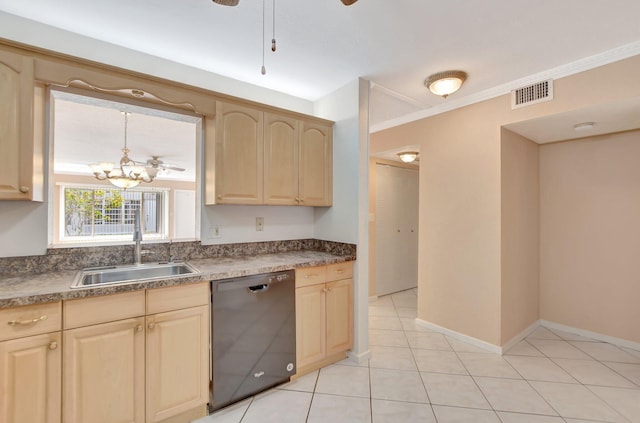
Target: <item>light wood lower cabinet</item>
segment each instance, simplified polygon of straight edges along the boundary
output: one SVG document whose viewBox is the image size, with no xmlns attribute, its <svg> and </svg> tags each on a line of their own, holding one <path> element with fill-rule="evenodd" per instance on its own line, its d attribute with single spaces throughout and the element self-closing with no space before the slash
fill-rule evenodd
<svg viewBox="0 0 640 423">
<path fill-rule="evenodd" d="M 205 415 L 208 398 L 209 361 L 209 282 L 118 294 L 69 301 L 65 302 L 63 342 L 64 349 L 63 368 L 63 423 L 138 423 L 147 422 L 180 423 L 194 420 Z"/>
<path fill-rule="evenodd" d="M 296 343 L 297 369 L 299 370 L 324 359 L 326 354 L 326 304 L 325 283 L 296 289 Z"/>
<path fill-rule="evenodd" d="M 351 349 L 353 342 L 353 278 L 326 283 L 326 317 L 327 321 L 326 340 L 326 354 L 328 356 Z"/>
<path fill-rule="evenodd" d="M 344 358 L 346 351 L 352 348 L 353 342 L 353 264 L 349 262 L 323 266 L 300 269 L 296 270 L 296 340 L 297 372 L 298 376 Z"/>
<path fill-rule="evenodd" d="M 61 412 L 61 374 L 62 370 L 61 353 L 61 302 L 55 302 L 4 309 L 0 309 L 0 422 L 13 423 L 59 423 Z"/>
<path fill-rule="evenodd" d="M 26 337 L 0 342 L 0 401 L 0 421 L 8 423 L 51 423 L 60 422 L 61 395 L 60 391 L 61 381 L 61 336 L 59 332 L 45 334 Z"/>
<path fill-rule="evenodd" d="M 64 379 L 63 414 L 65 423 L 77 422 L 88 423 L 125 423 L 145 421 L 144 397 L 145 393 L 145 354 L 144 317 L 136 318 L 85 327 L 65 331 L 63 336 L 64 350 Z"/>
<path fill-rule="evenodd" d="M 146 355 L 147 373 L 146 407 L 147 422 L 159 422 L 207 403 L 208 399 L 209 363 L 209 306 L 198 307 L 147 316 L 147 351 Z"/>
</svg>

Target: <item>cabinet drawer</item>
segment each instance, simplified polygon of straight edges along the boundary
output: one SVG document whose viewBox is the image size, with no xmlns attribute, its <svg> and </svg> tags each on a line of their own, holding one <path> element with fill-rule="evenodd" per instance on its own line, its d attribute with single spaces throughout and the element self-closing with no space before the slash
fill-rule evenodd
<svg viewBox="0 0 640 423">
<path fill-rule="evenodd" d="M 318 267 L 299 268 L 295 269 L 295 273 L 296 283 L 295 281 L 296 288 L 314 285 L 326 282 L 326 266 L 316 266 Z"/>
<path fill-rule="evenodd" d="M 353 278 L 353 262 L 345 262 L 339 263 L 331 264 L 327 266 L 327 281 L 333 281 Z"/>
<path fill-rule="evenodd" d="M 24 306 L 0 310 L 0 341 L 51 332 L 59 331 L 61 327 L 61 301 L 56 302 Z"/>
<path fill-rule="evenodd" d="M 64 329 L 74 328 L 108 322 L 141 316 L 145 315 L 145 290 L 102 296 L 65 301 L 63 319 Z"/>
<path fill-rule="evenodd" d="M 204 305 L 209 304 L 209 282 L 201 282 L 203 283 L 190 284 L 164 288 L 151 289 L 147 291 L 147 314 L 153 314 L 163 312 Z"/>
</svg>

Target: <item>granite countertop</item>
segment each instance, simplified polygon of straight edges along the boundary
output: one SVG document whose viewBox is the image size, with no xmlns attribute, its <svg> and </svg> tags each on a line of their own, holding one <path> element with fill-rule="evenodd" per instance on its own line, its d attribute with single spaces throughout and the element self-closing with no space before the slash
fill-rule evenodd
<svg viewBox="0 0 640 423">
<path fill-rule="evenodd" d="M 132 283 L 72 289 L 70 287 L 78 270 L 51 272 L 36 274 L 24 274 L 17 276 L 0 276 L 0 309 L 17 306 L 104 295 L 150 288 L 166 287 L 211 280 L 216 280 L 293 269 L 300 267 L 308 267 L 355 260 L 353 255 L 338 255 L 317 251 L 302 250 L 278 253 L 247 256 L 236 256 L 189 260 L 188 262 L 199 270 L 201 274 L 160 279 L 156 279 Z"/>
</svg>

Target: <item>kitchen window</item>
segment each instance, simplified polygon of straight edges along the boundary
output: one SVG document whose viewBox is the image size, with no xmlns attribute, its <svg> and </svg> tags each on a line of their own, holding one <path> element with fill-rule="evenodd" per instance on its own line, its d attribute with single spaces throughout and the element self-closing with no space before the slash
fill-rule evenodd
<svg viewBox="0 0 640 423">
<path fill-rule="evenodd" d="M 141 210 L 141 221 L 144 239 L 166 239 L 168 235 L 167 213 L 168 205 L 168 190 L 155 188 L 139 188 L 126 190 L 101 186 L 86 186 L 60 185 L 59 193 L 61 197 L 60 224 L 60 243 L 71 242 L 75 243 L 92 242 L 131 240 L 134 226 L 134 214 L 137 209 Z"/>
<path fill-rule="evenodd" d="M 135 210 L 141 210 L 144 242 L 161 242 L 166 240 L 193 241 L 200 238 L 200 172 L 197 158 L 201 151 L 203 121 L 201 116 L 168 107 L 96 93 L 73 88 L 57 88 L 48 90 L 49 107 L 51 164 L 49 168 L 49 207 L 54 212 L 49 214 L 49 247 L 66 247 L 128 244 L 132 242 Z M 125 190 L 95 176 L 89 164 L 103 162 L 118 163 L 124 154 L 125 138 L 129 158 L 140 166 L 158 168 L 152 183 L 143 183 Z M 126 132 L 122 113 L 128 113 Z"/>
</svg>

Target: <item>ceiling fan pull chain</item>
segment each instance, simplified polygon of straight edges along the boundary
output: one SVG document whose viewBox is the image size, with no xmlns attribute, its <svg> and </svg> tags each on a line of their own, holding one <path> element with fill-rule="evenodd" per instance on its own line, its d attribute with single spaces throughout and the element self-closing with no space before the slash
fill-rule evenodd
<svg viewBox="0 0 640 423">
<path fill-rule="evenodd" d="M 266 74 L 265 61 L 264 57 L 265 57 L 264 51 L 265 49 L 265 30 L 266 32 L 265 25 L 265 0 L 263 0 L 262 3 L 262 8 L 263 20 L 262 43 L 261 47 L 262 53 L 262 61 L 261 74 L 264 75 Z"/>
<path fill-rule="evenodd" d="M 275 27 L 276 29 L 275 13 L 276 15 L 276 0 L 273 0 L 273 28 L 272 43 L 271 48 L 272 52 L 275 52 L 276 50 Z"/>
</svg>

